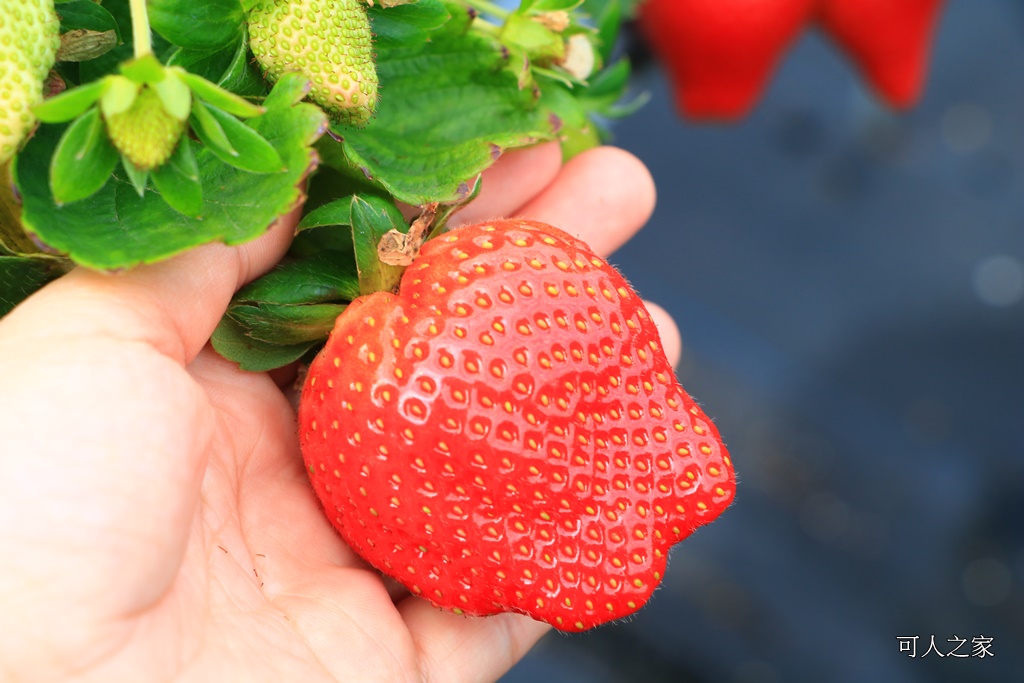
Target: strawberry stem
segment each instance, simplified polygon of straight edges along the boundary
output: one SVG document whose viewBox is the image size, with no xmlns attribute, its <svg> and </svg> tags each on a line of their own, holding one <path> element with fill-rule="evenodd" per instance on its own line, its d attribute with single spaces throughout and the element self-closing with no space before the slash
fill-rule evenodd
<svg viewBox="0 0 1024 683">
<path fill-rule="evenodd" d="M 489 14 L 503 20 L 509 18 L 510 12 L 504 8 L 488 0 L 462 0 L 463 4 L 485 14 Z"/>
<path fill-rule="evenodd" d="M 134 56 L 137 58 L 152 54 L 152 47 L 146 0 L 130 0 L 130 10 L 132 22 L 132 32 Z"/>
</svg>

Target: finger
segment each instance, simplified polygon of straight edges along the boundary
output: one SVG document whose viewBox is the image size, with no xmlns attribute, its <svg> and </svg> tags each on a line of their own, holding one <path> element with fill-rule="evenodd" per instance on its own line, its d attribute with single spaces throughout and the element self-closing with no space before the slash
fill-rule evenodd
<svg viewBox="0 0 1024 683">
<path fill-rule="evenodd" d="M 477 683 L 483 681 L 495 681 L 517 663 L 542 636 L 551 629 L 548 625 L 518 614 L 505 613 L 487 617 L 466 617 L 437 609 L 424 600 L 416 597 L 411 597 L 399 603 L 398 608 L 419 648 L 421 676 L 424 680 L 451 683 Z"/>
<path fill-rule="evenodd" d="M 558 174 L 561 164 L 561 151 L 557 141 L 532 147 L 514 150 L 505 154 L 483 174 L 481 190 L 477 198 L 453 217 L 453 225 L 466 225 L 489 219 L 507 216 L 541 192 Z"/>
<path fill-rule="evenodd" d="M 681 359 L 682 347 L 681 335 L 677 326 L 670 314 L 657 304 L 646 301 L 644 303 L 661 336 L 661 345 L 669 362 L 673 367 L 677 367 Z"/>
<path fill-rule="evenodd" d="M 568 162 L 544 191 L 518 209 L 517 215 L 548 223 L 583 240 L 599 255 L 606 256 L 619 247 L 644 225 L 652 213 L 655 202 L 655 189 L 652 177 L 641 161 L 626 151 L 611 147 L 598 147 L 580 154 Z"/>
<path fill-rule="evenodd" d="M 5 319 L 9 331 L 18 335 L 63 335 L 69 339 L 91 337 L 143 341 L 183 366 L 191 361 L 208 340 L 234 292 L 242 285 L 266 271 L 283 256 L 291 240 L 298 215 L 298 208 L 278 221 L 262 237 L 243 245 L 231 247 L 219 243 L 205 245 L 159 263 L 139 266 L 123 273 L 107 274 L 79 268 L 44 288 Z"/>
</svg>

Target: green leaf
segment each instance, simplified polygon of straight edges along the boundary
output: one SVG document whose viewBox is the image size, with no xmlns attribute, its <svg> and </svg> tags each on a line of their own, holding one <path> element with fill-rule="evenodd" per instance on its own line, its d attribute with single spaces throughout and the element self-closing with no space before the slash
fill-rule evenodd
<svg viewBox="0 0 1024 683">
<path fill-rule="evenodd" d="M 415 3 L 387 8 L 378 5 L 368 8 L 368 15 L 371 21 L 375 44 L 378 50 L 389 45 L 410 47 L 418 43 L 426 42 L 431 31 L 440 27 L 452 17 L 443 3 L 438 0 L 419 0 Z"/>
<path fill-rule="evenodd" d="M 42 103 L 33 108 L 33 112 L 40 121 L 47 123 L 56 123 L 69 121 L 79 116 L 95 103 L 102 95 L 106 87 L 106 82 L 101 80 L 71 88 L 58 95 L 47 99 Z"/>
<path fill-rule="evenodd" d="M 182 136 L 172 156 L 163 164 L 152 170 L 150 174 L 156 188 L 170 206 L 184 215 L 195 217 L 199 216 L 202 210 L 202 186 L 200 182 L 198 166 L 191 147 L 191 142 L 187 136 Z"/>
<path fill-rule="evenodd" d="M 67 269 L 65 262 L 49 258 L 34 258 L 14 256 L 0 256 L 0 318 L 6 315 L 18 304 L 47 283 L 62 275 Z"/>
<path fill-rule="evenodd" d="M 105 186 L 115 167 L 120 156 L 108 139 L 98 110 L 92 108 L 68 126 L 53 150 L 49 173 L 44 172 L 45 167 L 33 169 L 35 177 L 30 180 L 46 185 L 48 191 L 52 186 L 52 199 L 57 204 L 65 204 L 88 198 Z M 49 127 L 51 140 L 58 129 Z M 22 177 L 16 170 L 15 182 Z M 25 225 L 29 224 L 23 215 L 22 220 Z M 46 183 L 47 176 L 51 182 Z"/>
<path fill-rule="evenodd" d="M 247 336 L 255 340 L 284 346 L 325 340 L 333 328 L 336 319 L 347 306 L 335 304 L 284 305 L 261 303 L 248 305 L 234 305 L 228 309 L 227 315 L 243 328 Z"/>
<path fill-rule="evenodd" d="M 303 103 L 293 106 L 287 99 L 267 98 L 267 113 L 249 120 L 251 127 L 271 144 L 282 159 L 283 172 L 271 174 L 252 174 L 225 164 L 207 149 L 200 149 L 195 155 L 203 192 L 201 217 L 186 216 L 172 208 L 159 193 L 149 191 L 141 199 L 124 177 L 117 174 L 102 190 L 83 201 L 58 207 L 46 181 L 46 170 L 57 144 L 58 129 L 43 125 L 15 160 L 15 179 L 23 200 L 22 223 L 51 249 L 67 254 L 78 263 L 97 269 L 118 269 L 160 260 L 207 242 L 219 241 L 235 245 L 261 236 L 272 223 L 302 201 L 300 182 L 315 165 L 316 156 L 311 146 L 327 126 L 325 116 L 317 107 Z"/>
<path fill-rule="evenodd" d="M 239 95 L 250 96 L 265 96 L 267 91 L 266 83 L 256 67 L 249 60 L 247 42 L 243 37 L 230 46 L 215 50 L 205 50 L 178 48 L 169 55 L 166 63 L 168 67 L 181 67 L 192 73 Z"/>
<path fill-rule="evenodd" d="M 593 16 L 598 32 L 598 43 L 601 62 L 607 64 L 612 58 L 624 16 L 621 0 L 603 0 L 598 7 L 591 8 L 590 4 L 598 4 L 591 0 L 583 7 L 594 12 Z"/>
<path fill-rule="evenodd" d="M 216 49 L 234 43 L 242 32 L 245 16 L 243 9 L 238 0 L 148 0 L 147 4 L 151 24 L 154 30 L 176 45 L 187 48 L 198 49 Z"/>
<path fill-rule="evenodd" d="M 60 19 L 62 34 L 72 30 L 83 29 L 100 33 L 111 31 L 115 33 L 118 42 L 123 40 L 119 25 L 111 13 L 106 9 L 92 0 L 75 0 L 61 4 L 58 12 Z"/>
<path fill-rule="evenodd" d="M 267 94 L 268 85 L 254 60 L 250 60 L 247 37 L 243 35 L 234 46 L 231 46 L 231 59 L 223 73 L 217 79 L 209 79 L 221 87 L 241 96 L 255 96 L 262 97 Z"/>
<path fill-rule="evenodd" d="M 360 295 L 360 286 L 352 252 L 328 250 L 301 258 L 286 260 L 269 272 L 241 289 L 234 298 L 234 302 L 252 304 L 269 303 L 289 305 L 351 301 Z"/>
<path fill-rule="evenodd" d="M 242 370 L 253 372 L 264 372 L 284 366 L 299 359 L 316 346 L 316 342 L 306 342 L 284 346 L 259 341 L 248 336 L 241 325 L 226 315 L 221 320 L 211 338 L 213 348 L 225 358 L 238 364 Z"/>
<path fill-rule="evenodd" d="M 337 134 L 343 138 L 342 153 L 326 139 L 320 149 L 325 163 L 364 174 L 404 203 L 420 205 L 433 201 L 453 201 L 465 195 L 473 178 L 497 159 L 503 149 L 523 146 L 553 137 L 554 132 L 545 111 L 537 105 L 537 92 L 519 89 L 517 74 L 509 68 L 507 53 L 496 41 L 473 32 L 462 34 L 448 30 L 454 20 L 432 34 L 430 41 L 419 46 L 382 48 L 378 54 L 378 68 L 383 96 L 375 118 L 364 128 L 335 127 Z"/>
<path fill-rule="evenodd" d="M 383 264 L 379 258 L 377 248 L 384 235 L 393 229 L 403 233 L 407 232 L 408 227 L 402 214 L 392 202 L 386 199 L 372 195 L 352 196 L 351 203 L 351 224 L 360 292 L 364 295 L 378 291 L 392 291 L 397 285 L 405 268 Z"/>
</svg>

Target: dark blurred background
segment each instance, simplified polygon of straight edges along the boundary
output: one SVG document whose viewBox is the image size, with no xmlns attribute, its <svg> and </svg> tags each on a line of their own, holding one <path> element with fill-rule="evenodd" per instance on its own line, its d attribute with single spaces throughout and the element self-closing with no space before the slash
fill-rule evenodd
<svg viewBox="0 0 1024 683">
<path fill-rule="evenodd" d="M 645 231 L 612 258 L 644 296 L 668 308 L 680 325 L 685 346 L 680 379 L 716 421 L 731 450 L 740 479 L 736 502 L 719 520 L 673 549 L 665 584 L 634 618 L 580 635 L 550 634 L 501 683 L 566 683 L 997 682 L 1024 681 L 1024 4 L 1019 0 L 951 0 L 940 21 L 925 98 L 911 112 L 896 115 L 881 107 L 833 45 L 811 30 L 789 53 L 753 115 L 736 126 L 695 125 L 678 119 L 664 76 L 653 62 L 637 70 L 636 87 L 651 92 L 651 103 L 616 128 L 616 143 L 638 155 L 650 168 L 659 186 L 659 207 Z M 932 637 L 943 654 L 965 639 L 957 654 L 971 653 L 974 638 L 991 638 L 989 657 L 922 656 Z M 901 639 L 916 636 L 917 658 L 901 651 Z"/>
</svg>

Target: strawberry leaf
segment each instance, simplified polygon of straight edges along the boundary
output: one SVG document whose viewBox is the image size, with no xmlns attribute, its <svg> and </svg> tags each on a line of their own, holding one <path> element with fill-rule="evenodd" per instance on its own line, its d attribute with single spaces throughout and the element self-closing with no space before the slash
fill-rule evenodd
<svg viewBox="0 0 1024 683">
<path fill-rule="evenodd" d="M 363 129 L 335 125 L 335 131 L 343 140 L 341 151 L 327 140 L 319 147 L 325 163 L 364 174 L 400 200 L 417 206 L 433 201 L 453 201 L 465 195 L 473 178 L 495 161 L 503 149 L 522 146 L 554 137 L 554 131 L 545 110 L 538 106 L 537 92 L 520 88 L 516 74 L 508 68 L 508 52 L 492 39 L 474 32 L 461 34 L 450 27 L 458 22 L 450 21 L 441 29 L 432 33 L 430 41 L 413 47 L 381 45 L 377 63 L 383 96 L 376 115 Z"/>
<path fill-rule="evenodd" d="M 118 43 L 122 40 L 122 35 L 117 22 L 108 10 L 92 0 L 75 0 L 71 2 L 63 3 L 59 9 L 59 14 L 62 34 L 70 31 L 84 29 L 89 31 L 101 33 L 113 30 Z"/>
<path fill-rule="evenodd" d="M 166 62 L 167 66 L 179 66 L 194 74 L 238 95 L 245 96 L 262 96 L 266 94 L 266 85 L 256 66 L 251 63 L 248 54 L 247 42 L 242 36 L 235 43 L 216 50 L 203 50 L 179 48 L 170 53 Z"/>
<path fill-rule="evenodd" d="M 309 104 L 292 105 L 292 99 L 267 97 L 265 114 L 248 120 L 248 125 L 271 145 L 280 159 L 280 173 L 254 174 L 227 165 L 205 147 L 194 154 L 202 187 L 201 216 L 179 214 L 158 192 L 148 192 L 140 198 L 121 172 L 115 172 L 113 179 L 89 199 L 58 207 L 45 178 L 57 143 L 58 127 L 43 125 L 17 158 L 14 177 L 23 199 L 22 222 L 28 232 L 53 249 L 67 254 L 80 264 L 99 269 L 116 269 L 157 261 L 212 240 L 235 244 L 253 239 L 301 200 L 300 182 L 315 165 L 316 158 L 311 146 L 327 126 L 321 110 Z M 75 176 L 78 184 L 94 178 Z"/>
<path fill-rule="evenodd" d="M 372 24 L 377 49 L 390 45 L 400 45 L 409 46 L 427 41 L 431 30 L 441 27 L 451 16 L 443 3 L 438 0 L 419 0 L 414 3 L 387 8 L 382 6 L 375 6 L 368 9 L 368 15 Z"/>
<path fill-rule="evenodd" d="M 238 0 L 203 0 L 199 2 L 192 0 L 148 0 L 147 5 L 150 19 L 153 29 L 175 45 L 195 49 L 215 49 L 224 47 L 235 42 L 243 32 L 244 12 Z"/>
</svg>

